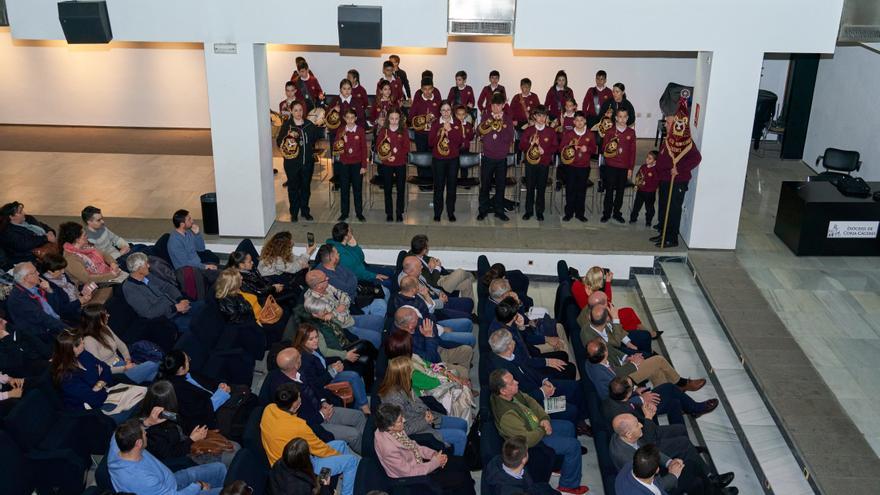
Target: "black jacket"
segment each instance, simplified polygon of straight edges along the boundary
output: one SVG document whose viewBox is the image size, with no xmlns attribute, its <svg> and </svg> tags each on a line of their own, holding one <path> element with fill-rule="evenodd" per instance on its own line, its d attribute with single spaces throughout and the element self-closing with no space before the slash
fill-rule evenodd
<svg viewBox="0 0 880 495">
<path fill-rule="evenodd" d="M 225 320 L 232 323 L 256 323 L 252 306 L 246 301 L 242 295 L 237 294 L 222 298 L 217 300 L 218 307 Z"/>
<path fill-rule="evenodd" d="M 309 384 L 310 388 L 317 390 L 324 390 L 323 388 L 333 380 L 327 368 L 323 366 L 319 358 L 312 353 L 304 352 L 301 355 L 302 364 L 299 371 L 303 382 Z M 328 365 L 340 360 L 337 358 L 324 358 Z M 317 394 L 323 396 L 323 393 Z"/>
<path fill-rule="evenodd" d="M 277 295 L 276 288 L 256 270 L 248 270 L 250 271 L 241 270 L 240 273 L 242 277 L 242 284 L 241 291 L 256 295 L 261 304 L 263 303 L 268 295 Z"/>
<path fill-rule="evenodd" d="M 504 471 L 501 456 L 498 455 L 489 461 L 484 470 L 482 475 L 484 486 L 488 486 L 490 493 L 484 495 L 510 495 L 519 494 L 542 495 L 558 495 L 558 492 L 552 488 L 546 483 L 537 483 L 533 481 L 527 470 L 524 470 L 522 479 L 517 479 L 509 475 Z"/>
<path fill-rule="evenodd" d="M 283 461 L 278 460 L 272 467 L 269 476 L 268 494 L 273 495 L 313 495 L 314 484 L 315 480 L 314 475 L 305 473 L 301 471 L 288 468 Z M 322 485 L 319 495 L 330 495 L 329 487 Z"/>
<path fill-rule="evenodd" d="M 604 114 L 610 106 L 615 114 L 618 109 L 626 109 L 628 113 L 627 126 L 634 125 L 636 117 L 634 108 L 630 101 L 624 97 L 620 103 L 618 103 L 612 98 L 606 101 L 601 107 L 599 115 L 604 115 Z M 615 115 L 612 115 L 612 122 L 614 122 Z"/>
<path fill-rule="evenodd" d="M 314 147 L 315 143 L 319 138 L 319 130 L 316 125 L 304 117 L 304 122 L 302 126 L 297 126 L 293 122 L 293 117 L 285 120 L 280 129 L 276 141 L 276 145 L 280 147 L 284 139 L 287 135 L 291 126 L 299 128 L 302 138 L 300 143 L 301 149 L 298 157 L 290 160 L 286 159 L 283 161 L 304 165 L 314 165 Z"/>
<path fill-rule="evenodd" d="M 211 429 L 216 429 L 216 417 L 211 398 L 219 383 L 205 377 L 197 376 L 192 376 L 204 389 L 189 383 L 184 376 L 173 376 L 167 378 L 174 388 L 178 401 L 179 424 L 184 431 L 191 431 L 197 426 L 204 425 Z"/>
<path fill-rule="evenodd" d="M 170 421 L 165 421 L 146 429 L 147 439 L 147 450 L 159 460 L 164 461 L 168 459 L 180 458 L 189 455 L 191 447 L 193 442 L 178 424 Z"/>
<path fill-rule="evenodd" d="M 26 228 L 17 226 L 10 223 L 0 232 L 0 244 L 6 252 L 9 262 L 14 264 L 24 261 L 34 261 L 35 259 L 31 252 L 32 249 L 42 246 L 49 241 L 45 235 L 40 236 Z M 42 227 L 47 232 L 55 232 L 49 226 L 39 221 L 33 216 L 27 215 L 24 222 Z"/>
</svg>

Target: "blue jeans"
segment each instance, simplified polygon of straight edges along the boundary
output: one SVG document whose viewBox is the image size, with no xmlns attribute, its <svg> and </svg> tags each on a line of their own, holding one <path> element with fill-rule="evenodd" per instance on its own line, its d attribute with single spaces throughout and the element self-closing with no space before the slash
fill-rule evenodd
<svg viewBox="0 0 880 495">
<path fill-rule="evenodd" d="M 157 362 L 149 361 L 144 362 L 136 365 L 132 368 L 123 372 L 123 373 L 128 379 L 137 384 L 141 384 L 147 382 L 151 382 L 154 380 L 159 368 L 159 364 Z M 124 361 L 115 365 L 116 366 L 124 365 Z"/>
<path fill-rule="evenodd" d="M 361 309 L 365 315 L 375 315 L 379 316 L 384 317 L 387 311 L 387 303 L 385 299 L 374 299 L 370 304 L 362 308 Z"/>
<path fill-rule="evenodd" d="M 200 465 L 174 472 L 174 476 L 178 486 L 179 491 L 198 481 L 202 481 L 208 483 L 212 489 L 205 491 L 201 491 L 198 493 L 219 494 L 222 490 L 227 471 L 226 466 L 218 461 L 211 463 Z"/>
<path fill-rule="evenodd" d="M 393 267 L 388 267 L 379 265 L 367 264 L 366 266 L 368 270 L 375 273 L 384 275 L 388 277 L 387 279 L 382 281 L 381 284 L 386 291 L 386 294 L 391 294 L 387 291 L 393 287 L 393 280 L 396 275 Z M 388 299 L 388 296 L 386 296 L 386 303 Z"/>
<path fill-rule="evenodd" d="M 450 319 L 439 321 L 438 324 L 447 328 L 445 332 L 439 336 L 442 346 L 447 348 L 456 347 L 460 345 L 466 345 L 475 346 L 476 339 L 473 333 L 473 324 L 469 319 L 461 318 Z"/>
<path fill-rule="evenodd" d="M 454 456 L 460 456 L 463 454 L 467 440 L 467 422 L 463 419 L 456 417 L 446 416 L 442 416 L 438 431 L 440 432 L 444 442 L 452 445 Z"/>
<path fill-rule="evenodd" d="M 186 313 L 179 313 L 171 319 L 181 333 L 187 333 L 190 327 L 190 323 L 194 316 L 201 312 L 204 307 L 204 301 L 190 301 L 190 310 Z"/>
<path fill-rule="evenodd" d="M 382 334 L 385 320 L 384 316 L 372 314 L 366 314 L 362 315 L 353 315 L 355 323 L 353 327 L 349 327 L 348 330 L 355 334 L 358 338 L 366 340 L 372 343 L 378 350 L 381 346 Z"/>
<path fill-rule="evenodd" d="M 581 446 L 577 439 L 574 426 L 570 421 L 550 420 L 553 432 L 552 434 L 543 438 L 543 443 L 550 447 L 559 455 L 563 456 L 559 486 L 569 488 L 574 488 L 580 486 L 581 478 L 581 466 L 582 468 L 580 448 Z"/>
<path fill-rule="evenodd" d="M 341 440 L 333 440 L 327 444 L 342 455 L 338 455 L 320 458 L 320 457 L 311 456 L 314 473 L 319 475 L 322 468 L 326 467 L 330 469 L 331 477 L 342 473 L 341 491 L 342 495 L 352 495 L 356 473 L 359 462 L 359 458 L 352 454 L 347 444 Z"/>
<path fill-rule="evenodd" d="M 353 390 L 354 400 L 354 407 L 359 408 L 368 403 L 364 380 L 359 374 L 353 371 L 343 371 L 338 373 L 333 379 L 332 382 L 336 383 L 341 382 L 348 382 L 351 386 Z"/>
<path fill-rule="evenodd" d="M 474 303 L 472 299 L 459 297 L 448 297 L 448 299 L 444 306 L 446 310 L 447 309 L 457 311 L 464 313 L 468 315 L 472 314 L 474 309 Z"/>
</svg>

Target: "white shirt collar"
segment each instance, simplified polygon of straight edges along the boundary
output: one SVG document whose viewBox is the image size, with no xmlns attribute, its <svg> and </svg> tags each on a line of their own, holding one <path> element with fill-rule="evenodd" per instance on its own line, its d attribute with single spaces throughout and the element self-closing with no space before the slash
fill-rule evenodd
<svg viewBox="0 0 880 495">
<path fill-rule="evenodd" d="M 587 133 L 588 129 L 587 130 L 586 126 L 582 132 L 578 132 L 577 128 L 573 128 L 574 133 L 579 137 L 584 135 Z"/>
<path fill-rule="evenodd" d="M 545 127 L 546 129 L 546 124 L 544 125 L 535 124 L 534 128 L 535 127 L 537 131 L 542 131 Z"/>
<path fill-rule="evenodd" d="M 510 476 L 516 479 L 522 479 L 523 477 L 524 469 L 523 469 L 518 472 L 512 470 L 502 463 L 502 470 Z"/>
<path fill-rule="evenodd" d="M 455 124 L 455 122 L 453 118 L 451 117 L 448 119 L 443 119 L 445 118 L 441 116 L 438 120 L 440 124 L 446 123 Z"/>
<path fill-rule="evenodd" d="M 357 129 L 357 125 L 355 124 L 354 126 L 350 127 L 346 126 L 345 131 L 348 132 L 355 132 Z"/>
<path fill-rule="evenodd" d="M 648 489 L 652 494 L 659 495 L 661 494 L 660 489 L 655 485 L 653 483 L 651 484 L 644 483 L 643 481 L 634 475 L 634 473 L 631 473 L 631 476 L 640 484 Z"/>
<path fill-rule="evenodd" d="M 350 103 L 352 98 L 352 95 L 348 96 L 350 97 L 343 97 L 342 96 L 341 101 L 348 103 Z"/>
<path fill-rule="evenodd" d="M 625 126 L 622 128 L 618 127 L 615 123 L 615 129 L 619 132 L 623 132 L 625 131 L 627 127 Z"/>
</svg>

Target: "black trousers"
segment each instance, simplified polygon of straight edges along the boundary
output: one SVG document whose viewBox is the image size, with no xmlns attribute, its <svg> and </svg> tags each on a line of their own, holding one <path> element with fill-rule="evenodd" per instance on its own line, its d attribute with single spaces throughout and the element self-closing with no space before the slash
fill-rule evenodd
<svg viewBox="0 0 880 495">
<path fill-rule="evenodd" d="M 297 218 L 300 213 L 307 216 L 310 212 L 309 206 L 311 181 L 314 170 L 314 163 L 308 163 L 304 164 L 299 160 L 291 160 L 285 159 L 283 163 L 283 167 L 288 180 L 288 185 L 287 189 L 289 204 L 289 210 L 292 217 Z"/>
<path fill-rule="evenodd" d="M 346 217 L 349 215 L 350 207 L 350 200 L 349 193 L 353 189 L 354 203 L 354 207 L 356 215 L 363 215 L 363 203 L 362 199 L 363 183 L 360 164 L 345 165 L 340 162 L 336 168 L 338 173 L 340 189 L 340 210 L 341 216 Z"/>
<path fill-rule="evenodd" d="M 526 195 L 525 213 L 528 214 L 536 213 L 542 216 L 545 209 L 545 195 L 550 167 L 543 165 L 534 165 L 526 164 L 526 184 L 527 188 Z"/>
<path fill-rule="evenodd" d="M 655 214 L 655 209 L 656 191 L 649 192 L 641 191 L 637 191 L 635 194 L 635 199 L 632 212 L 630 218 L 631 222 L 637 220 L 639 214 L 642 206 L 644 205 L 645 209 L 645 216 L 646 222 L 649 226 Z"/>
<path fill-rule="evenodd" d="M 452 215 L 455 211 L 457 180 L 459 165 L 459 161 L 458 157 L 446 159 L 439 159 L 435 157 L 432 162 L 433 188 L 434 216 L 438 217 L 443 213 L 444 197 L 444 186 L 446 190 L 446 209 L 448 214 Z"/>
<path fill-rule="evenodd" d="M 581 217 L 585 216 L 585 204 L 587 185 L 587 181 L 590 169 L 586 167 L 565 166 L 566 188 L 565 193 L 566 197 L 565 206 L 565 216 L 573 216 Z"/>
<path fill-rule="evenodd" d="M 628 181 L 627 176 L 628 169 L 606 166 L 605 175 L 605 192 L 603 208 L 603 217 L 609 217 L 613 215 L 616 217 L 621 215 L 621 210 L 623 202 L 623 197 L 626 187 Z"/>
<path fill-rule="evenodd" d="M 674 183 L 672 190 L 672 199 L 669 208 L 668 224 L 666 226 L 666 240 L 677 240 L 679 233 L 683 203 L 689 184 L 684 182 Z M 659 188 L 659 209 L 660 231 L 662 234 L 663 230 L 664 217 L 666 210 L 666 204 L 669 194 L 670 182 L 661 182 Z"/>
<path fill-rule="evenodd" d="M 392 204 L 392 185 L 396 190 L 396 207 L 398 215 L 403 214 L 404 209 L 406 171 L 406 165 L 401 166 L 385 166 L 381 167 L 384 184 L 384 189 L 385 209 L 386 215 L 391 216 L 395 213 Z"/>
<path fill-rule="evenodd" d="M 489 211 L 490 205 L 490 191 L 493 186 L 495 187 L 495 193 L 493 209 L 496 214 L 504 213 L 504 197 L 506 177 L 506 158 L 495 159 L 482 156 L 480 170 L 479 211 L 480 214 L 485 214 Z"/>
</svg>

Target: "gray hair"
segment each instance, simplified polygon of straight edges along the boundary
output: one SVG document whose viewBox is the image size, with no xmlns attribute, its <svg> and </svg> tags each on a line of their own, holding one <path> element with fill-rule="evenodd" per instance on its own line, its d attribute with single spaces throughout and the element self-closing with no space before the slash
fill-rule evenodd
<svg viewBox="0 0 880 495">
<path fill-rule="evenodd" d="M 34 267 L 33 263 L 29 262 L 22 262 L 15 265 L 13 269 L 13 274 L 14 282 L 20 284 L 26 275 L 29 273 L 27 269 L 29 264 L 32 268 Z"/>
<path fill-rule="evenodd" d="M 500 354 L 507 351 L 508 347 L 513 341 L 511 333 L 507 329 L 501 328 L 492 333 L 489 338 L 489 346 L 493 353 Z"/>
<path fill-rule="evenodd" d="M 394 315 L 394 325 L 398 328 L 403 329 L 407 329 L 414 321 L 418 319 L 417 312 L 413 308 L 405 306 L 398 309 L 397 310 Z"/>
<path fill-rule="evenodd" d="M 129 255 L 126 261 L 126 265 L 130 273 L 137 271 L 148 263 L 148 258 L 146 254 L 140 252 L 136 252 Z"/>
<path fill-rule="evenodd" d="M 322 299 L 312 295 L 307 292 L 303 305 L 305 310 L 312 314 L 317 314 L 330 312 L 334 309 L 330 303 Z"/>
<path fill-rule="evenodd" d="M 494 300 L 501 300 L 507 292 L 511 291 L 511 287 L 509 283 L 506 279 L 494 279 L 490 284 L 489 289 L 489 293 L 490 297 Z"/>
</svg>

